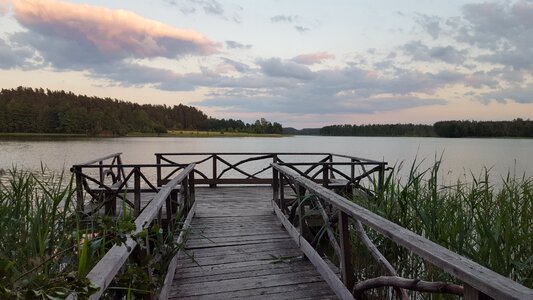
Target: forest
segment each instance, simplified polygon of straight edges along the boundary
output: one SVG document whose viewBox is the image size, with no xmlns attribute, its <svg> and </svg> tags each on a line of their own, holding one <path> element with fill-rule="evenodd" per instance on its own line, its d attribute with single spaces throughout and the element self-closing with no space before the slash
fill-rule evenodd
<svg viewBox="0 0 533 300">
<path fill-rule="evenodd" d="M 83 95 L 77 95 L 71 92 L 46 90 L 38 88 L 19 87 L 15 89 L 1 89 L 0 94 L 0 132 L 9 133 L 56 133 L 121 136 L 134 132 L 160 134 L 165 133 L 169 130 L 192 130 L 244 132 L 258 134 L 269 133 L 282 134 L 282 125 L 276 122 L 272 123 L 262 118 L 251 124 L 239 120 L 211 118 L 195 107 L 180 104 L 172 106 L 160 105 L 140 104 L 108 98 L 91 97 Z"/>
<path fill-rule="evenodd" d="M 433 125 L 413 124 L 346 125 L 334 125 L 322 127 L 319 132 L 320 135 L 331 136 L 399 136 L 422 137 L 533 137 L 533 121 L 518 118 L 511 121 L 443 121 L 437 122 Z"/>
<path fill-rule="evenodd" d="M 322 127 L 319 131 L 320 135 L 331 136 L 404 136 L 421 137 L 436 136 L 435 132 L 432 125 L 412 124 L 383 124 L 361 125 L 350 125 L 334 125 Z"/>
</svg>

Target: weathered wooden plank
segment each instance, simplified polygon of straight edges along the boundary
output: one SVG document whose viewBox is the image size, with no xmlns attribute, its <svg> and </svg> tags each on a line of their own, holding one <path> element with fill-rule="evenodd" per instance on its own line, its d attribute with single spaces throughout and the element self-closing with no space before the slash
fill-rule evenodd
<svg viewBox="0 0 533 300">
<path fill-rule="evenodd" d="M 262 288 L 258 288 L 210 294 L 206 295 L 185 297 L 181 297 L 178 299 L 257 299 L 334 299 L 338 299 L 330 290 L 326 283 L 322 282 L 314 282 L 312 283 L 304 283 L 287 285 L 273 286 Z M 178 298 L 170 298 L 174 300 Z"/>
<path fill-rule="evenodd" d="M 167 270 L 163 285 L 159 293 L 159 299 L 163 300 L 168 298 L 170 290 L 174 277 L 178 261 L 178 258 L 182 250 L 180 250 L 172 259 L 169 264 Z M 180 244 L 184 243 L 185 238 L 187 230 L 189 227 L 196 210 L 196 202 L 190 209 L 186 219 L 185 220 L 179 235 L 176 240 L 176 244 Z"/>
<path fill-rule="evenodd" d="M 306 271 L 260 276 L 248 278 L 242 278 L 218 281 L 207 283 L 206 282 L 179 285 L 176 289 L 171 292 L 172 297 L 196 296 L 224 292 L 243 290 L 255 288 L 260 288 L 303 283 L 322 282 L 323 278 L 314 271 Z"/>
</svg>

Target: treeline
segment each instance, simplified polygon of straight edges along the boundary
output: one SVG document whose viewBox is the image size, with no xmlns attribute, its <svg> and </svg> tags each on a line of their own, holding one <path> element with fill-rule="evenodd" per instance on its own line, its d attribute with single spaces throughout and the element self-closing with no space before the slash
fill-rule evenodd
<svg viewBox="0 0 533 300">
<path fill-rule="evenodd" d="M 519 118 L 512 121 L 444 121 L 435 123 L 433 127 L 437 135 L 443 137 L 533 137 L 533 121 L 529 120 L 524 120 Z"/>
<path fill-rule="evenodd" d="M 369 125 L 338 125 L 326 126 L 320 129 L 319 134 L 329 136 L 400 136 L 423 137 L 533 137 L 533 121 L 519 118 L 511 121 L 442 121 L 438 122 L 433 125 L 413 124 L 391 124 Z"/>
<path fill-rule="evenodd" d="M 108 98 L 90 97 L 82 95 L 77 95 L 70 92 L 19 87 L 15 89 L 1 89 L 0 94 L 0 132 L 17 133 L 60 133 L 98 135 L 124 135 L 132 132 L 165 134 L 168 130 L 198 130 L 235 131 L 257 133 L 281 133 L 281 126 L 278 122 L 273 124 L 263 119 L 259 120 L 252 124 L 248 124 L 238 120 L 229 120 L 210 118 L 197 108 L 180 104 L 172 106 L 140 104 Z"/>
<path fill-rule="evenodd" d="M 405 136 L 422 137 L 435 136 L 435 132 L 432 125 L 412 124 L 375 124 L 371 125 L 336 125 L 326 126 L 320 129 L 319 134 L 329 136 Z"/>
</svg>

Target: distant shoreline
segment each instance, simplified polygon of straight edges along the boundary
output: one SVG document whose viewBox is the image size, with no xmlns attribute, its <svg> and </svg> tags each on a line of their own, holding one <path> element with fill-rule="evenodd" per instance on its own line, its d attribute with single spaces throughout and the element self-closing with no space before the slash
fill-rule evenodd
<svg viewBox="0 0 533 300">
<path fill-rule="evenodd" d="M 195 131 L 179 130 L 177 131 L 170 131 L 162 134 L 148 133 L 132 132 L 122 136 L 77 134 L 59 133 L 14 133 L 0 132 L 0 139 L 7 139 L 11 138 L 16 139 L 20 138 L 41 139 L 55 138 L 62 139 L 83 139 L 106 138 L 117 138 L 140 137 L 218 137 L 285 137 L 291 135 L 275 134 L 260 134 L 241 132 L 225 132 L 203 131 Z"/>
</svg>

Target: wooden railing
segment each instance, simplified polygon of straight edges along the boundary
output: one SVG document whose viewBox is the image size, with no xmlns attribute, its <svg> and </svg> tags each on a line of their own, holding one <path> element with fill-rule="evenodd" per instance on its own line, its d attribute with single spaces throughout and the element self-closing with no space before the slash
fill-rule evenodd
<svg viewBox="0 0 533 300">
<path fill-rule="evenodd" d="M 320 183 L 326 182 L 333 186 L 343 183 L 347 186 L 352 185 L 358 185 L 361 180 L 369 180 L 378 186 L 382 185 L 387 163 L 383 162 L 350 156 L 327 153 L 156 153 L 157 177 L 158 184 L 164 184 L 177 170 L 168 169 L 166 174 L 164 168 L 167 164 L 172 166 L 187 163 L 196 163 L 195 173 L 197 174 L 195 184 L 207 184 L 214 187 L 221 184 L 236 184 L 240 185 L 255 184 L 273 184 L 271 163 L 277 163 L 287 166 L 302 175 Z"/>
<path fill-rule="evenodd" d="M 163 185 L 161 182 L 155 181 L 152 174 L 161 169 L 171 169 L 172 175 L 172 179 L 180 171 L 186 168 L 189 164 L 182 164 L 178 165 L 172 164 L 159 165 L 151 164 L 123 164 L 120 157 L 121 153 L 117 153 L 82 164 L 75 165 L 70 169 L 75 175 L 76 180 L 77 210 L 85 215 L 90 215 L 98 212 L 103 208 L 103 213 L 114 217 L 117 213 L 117 201 L 123 201 L 126 208 L 131 209 L 135 218 L 143 211 L 142 202 L 143 195 L 158 193 Z M 86 194 L 93 205 L 87 208 L 86 201 L 87 203 Z M 167 220 L 171 219 L 171 211 L 167 209 Z M 175 189 L 171 192 L 174 200 L 178 189 Z M 166 180 L 165 184 L 171 181 Z"/>
<path fill-rule="evenodd" d="M 99 299 L 134 251 L 143 251 L 145 254 L 136 255 L 136 257 L 145 257 L 151 250 L 148 241 L 142 249 L 138 249 L 136 240 L 134 237 L 141 232 L 149 229 L 154 222 L 158 222 L 163 207 L 166 203 L 167 214 L 170 214 L 170 219 L 175 219 L 175 223 L 181 224 L 186 227 L 190 221 L 195 209 L 194 168 L 194 164 L 190 164 L 163 186 L 159 188 L 155 196 L 136 218 L 134 222 L 135 226 L 135 230 L 127 236 L 127 240 L 120 245 L 116 244 L 106 252 L 105 256 L 100 260 L 88 274 L 87 277 L 93 285 L 99 286 L 99 290 L 90 297 L 92 299 Z M 171 262 L 169 268 L 168 272 L 173 274 L 175 269 L 175 262 Z M 169 284 L 169 280 L 166 280 L 162 291 L 168 292 Z M 179 190 L 179 202 L 175 198 L 174 193 Z M 172 235 L 180 228 L 174 228 L 168 234 Z M 178 241 L 184 241 L 181 233 Z M 102 165 L 104 169 L 108 166 Z"/>
<path fill-rule="evenodd" d="M 405 289 L 461 295 L 468 299 L 533 299 L 533 291 L 466 258 L 455 253 L 369 211 L 351 202 L 327 188 L 318 184 L 307 176 L 285 165 L 273 163 L 273 207 L 280 220 L 293 238 L 341 299 L 352 299 L 353 295 L 361 296 L 365 290 L 381 286 L 394 286 L 399 299 L 407 299 Z M 391 264 L 378 250 L 369 238 L 363 226 L 370 228 L 429 263 L 447 273 L 464 284 L 460 285 L 440 282 L 430 282 L 417 279 L 400 278 Z M 369 279 L 355 284 L 354 279 L 354 271 L 351 258 L 358 253 L 352 253 L 350 240 L 357 236 L 388 276 Z M 326 230 L 326 235 L 338 260 L 341 273 L 340 279 L 317 252 L 316 245 L 317 238 L 309 229 L 306 217 L 311 213 L 311 207 L 318 211 Z M 295 197 L 287 197 L 286 185 L 290 185 L 295 192 Z"/>
</svg>

